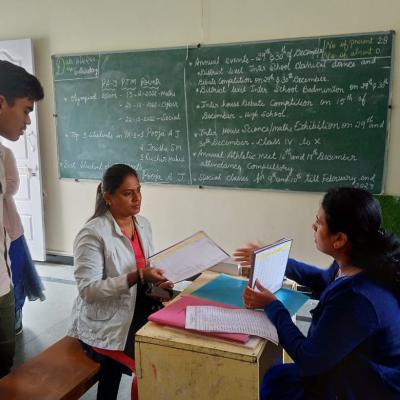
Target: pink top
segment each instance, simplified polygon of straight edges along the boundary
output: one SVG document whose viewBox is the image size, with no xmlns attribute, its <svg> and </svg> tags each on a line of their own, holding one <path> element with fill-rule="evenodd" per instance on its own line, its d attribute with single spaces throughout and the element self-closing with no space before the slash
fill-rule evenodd
<svg viewBox="0 0 400 400">
<path fill-rule="evenodd" d="M 145 268 L 146 264 L 144 253 L 139 239 L 139 236 L 136 229 L 132 240 L 124 231 L 122 231 L 126 237 L 130 240 L 133 251 L 135 256 L 136 264 L 138 270 L 141 269 Z"/>
</svg>

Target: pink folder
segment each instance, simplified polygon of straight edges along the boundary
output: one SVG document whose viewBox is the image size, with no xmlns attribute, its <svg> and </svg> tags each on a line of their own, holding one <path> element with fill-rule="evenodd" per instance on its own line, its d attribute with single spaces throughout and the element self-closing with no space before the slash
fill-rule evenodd
<svg viewBox="0 0 400 400">
<path fill-rule="evenodd" d="M 153 322 L 178 328 L 185 329 L 186 309 L 187 306 L 204 306 L 208 305 L 232 309 L 233 308 L 240 308 L 232 306 L 191 296 L 183 295 L 177 300 L 160 310 L 150 315 L 148 319 Z M 206 335 L 238 342 L 242 343 L 246 343 L 250 336 L 246 334 L 234 333 L 209 332 L 191 331 L 193 332 Z"/>
</svg>

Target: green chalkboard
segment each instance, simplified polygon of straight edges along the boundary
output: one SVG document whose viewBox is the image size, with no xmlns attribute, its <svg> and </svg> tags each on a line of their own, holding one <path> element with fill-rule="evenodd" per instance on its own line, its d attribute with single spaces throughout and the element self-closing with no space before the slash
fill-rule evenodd
<svg viewBox="0 0 400 400">
<path fill-rule="evenodd" d="M 396 196 L 385 195 L 376 196 L 380 204 L 382 212 L 383 222 L 383 227 L 394 233 L 400 237 L 400 197 Z"/>
<path fill-rule="evenodd" d="M 362 187 L 379 194 L 383 188 L 387 138 L 393 32 L 379 32 L 363 34 L 204 46 L 189 48 L 74 55 L 56 55 L 52 57 L 55 93 L 60 178 L 99 179 L 106 167 L 117 162 L 128 163 L 137 169 L 143 182 L 230 187 L 265 188 L 284 190 L 324 191 L 330 187 L 341 185 Z"/>
</svg>

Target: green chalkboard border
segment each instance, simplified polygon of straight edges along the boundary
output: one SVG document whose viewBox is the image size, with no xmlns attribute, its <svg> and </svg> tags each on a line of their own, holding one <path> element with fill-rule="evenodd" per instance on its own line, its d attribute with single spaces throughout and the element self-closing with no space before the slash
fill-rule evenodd
<svg viewBox="0 0 400 400">
<path fill-rule="evenodd" d="M 265 40 L 244 41 L 232 42 L 210 43 L 206 43 L 202 44 L 200 43 L 192 47 L 212 47 L 225 46 L 246 45 L 281 42 L 289 42 L 306 40 L 317 39 L 338 38 L 352 36 L 358 36 L 381 35 L 392 35 L 392 38 L 395 37 L 396 31 L 390 29 L 386 31 L 357 32 L 353 32 L 343 33 L 338 34 L 309 36 L 295 37 L 277 38 Z M 152 49 L 155 50 L 160 50 L 164 48 L 160 48 L 158 49 Z M 71 55 L 70 53 L 65 55 Z"/>
</svg>

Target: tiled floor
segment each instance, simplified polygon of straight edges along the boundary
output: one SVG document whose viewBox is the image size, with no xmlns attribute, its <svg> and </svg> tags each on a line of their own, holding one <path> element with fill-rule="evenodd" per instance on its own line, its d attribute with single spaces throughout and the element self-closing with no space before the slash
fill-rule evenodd
<svg viewBox="0 0 400 400">
<path fill-rule="evenodd" d="M 38 300 L 33 302 L 26 301 L 23 310 L 23 332 L 17 336 L 17 340 L 16 353 L 14 361 L 14 368 L 36 355 L 64 336 L 65 336 L 68 324 L 73 301 L 77 293 L 75 282 L 73 276 L 73 267 L 54 264 L 36 264 L 38 272 L 42 279 L 45 289 L 46 300 L 42 302 Z M 121 382 L 118 400 L 130 400 L 130 393 L 131 377 L 124 375 Z M 95 400 L 96 396 L 97 384 L 80 399 L 85 400 Z"/>
</svg>

